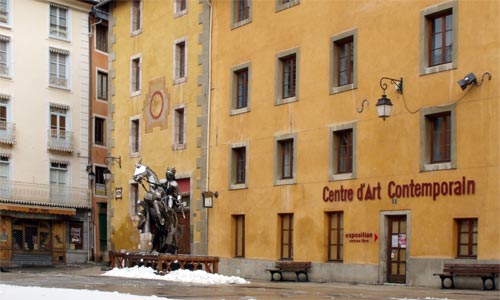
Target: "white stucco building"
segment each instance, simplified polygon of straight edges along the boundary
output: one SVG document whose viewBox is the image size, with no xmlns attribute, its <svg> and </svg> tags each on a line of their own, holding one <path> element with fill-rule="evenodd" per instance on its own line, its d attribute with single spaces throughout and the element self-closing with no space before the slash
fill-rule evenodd
<svg viewBox="0 0 500 300">
<path fill-rule="evenodd" d="M 0 264 L 12 265 L 72 263 L 86 261 L 89 253 L 88 230 L 91 206 L 88 191 L 89 182 L 87 170 L 89 145 L 89 13 L 95 1 L 0 0 Z"/>
</svg>

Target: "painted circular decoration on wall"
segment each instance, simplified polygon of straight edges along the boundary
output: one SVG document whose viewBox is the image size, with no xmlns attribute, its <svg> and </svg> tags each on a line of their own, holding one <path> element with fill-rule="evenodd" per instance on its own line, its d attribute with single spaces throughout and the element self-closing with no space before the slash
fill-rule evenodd
<svg viewBox="0 0 500 300">
<path fill-rule="evenodd" d="M 149 108 L 151 115 L 154 119 L 158 119 L 162 114 L 164 109 L 164 97 L 162 92 L 158 91 L 157 91 L 152 94 L 150 102 Z"/>
</svg>

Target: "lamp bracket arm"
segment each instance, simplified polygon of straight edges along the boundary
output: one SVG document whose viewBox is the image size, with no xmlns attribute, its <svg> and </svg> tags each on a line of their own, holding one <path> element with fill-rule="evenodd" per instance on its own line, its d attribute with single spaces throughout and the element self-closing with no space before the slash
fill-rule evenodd
<svg viewBox="0 0 500 300">
<path fill-rule="evenodd" d="M 361 108 L 356 108 L 356 109 L 358 113 L 362 113 L 366 104 L 367 107 L 369 105 L 369 101 L 366 99 L 365 99 L 362 101 Z"/>
<path fill-rule="evenodd" d="M 483 83 L 486 76 L 488 76 L 488 80 L 491 80 L 492 78 L 492 76 L 490 72 L 486 71 L 487 72 L 483 73 L 481 80 L 481 82 L 480 83 L 476 83 L 477 86 L 481 86 Z"/>
<path fill-rule="evenodd" d="M 395 85 L 399 93 L 403 94 L 403 77 L 399 78 L 401 79 L 397 79 L 386 77 L 382 77 L 379 83 L 381 88 L 383 89 L 385 95 L 385 92 L 388 86 L 387 83 L 383 82 L 384 80 L 388 80 L 391 84 Z"/>
</svg>

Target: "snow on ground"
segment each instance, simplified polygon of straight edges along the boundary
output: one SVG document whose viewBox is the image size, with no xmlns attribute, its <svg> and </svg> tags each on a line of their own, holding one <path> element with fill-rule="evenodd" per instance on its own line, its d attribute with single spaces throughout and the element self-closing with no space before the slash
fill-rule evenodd
<svg viewBox="0 0 500 300">
<path fill-rule="evenodd" d="M 15 286 L 0 284 L 0 299 L 11 300 L 67 300 L 68 296 L 73 300 L 166 300 L 167 298 L 152 296 L 139 296 L 114 292 L 107 292 L 57 288 L 28 287 L 20 286 Z M 169 273 L 165 275 L 157 275 L 153 269 L 148 267 L 136 267 L 129 268 L 115 268 L 102 274 L 104 276 L 125 277 L 130 278 L 164 280 L 207 285 L 232 284 L 246 284 L 250 282 L 240 277 L 213 274 L 200 270 L 192 271 L 180 269 Z"/>
<path fill-rule="evenodd" d="M 165 275 L 158 275 L 152 268 L 143 266 L 139 267 L 135 266 L 130 268 L 115 268 L 103 274 L 103 276 L 109 276 L 133 278 L 147 279 L 164 280 L 207 285 L 228 284 L 246 284 L 250 282 L 240 277 L 234 276 L 226 276 L 218 274 L 214 274 L 199 270 L 192 271 L 180 269 L 175 271 L 170 272 Z"/>
<path fill-rule="evenodd" d="M 69 297 L 72 300 L 148 300 L 167 300 L 167 298 L 152 296 L 137 296 L 128 294 L 124 294 L 116 292 L 106 292 L 86 290 L 67 289 L 59 288 L 26 287 L 22 286 L 15 286 L 0 284 L 0 299 L 11 300 L 31 300 L 35 299 L 40 300 L 67 300 Z"/>
</svg>

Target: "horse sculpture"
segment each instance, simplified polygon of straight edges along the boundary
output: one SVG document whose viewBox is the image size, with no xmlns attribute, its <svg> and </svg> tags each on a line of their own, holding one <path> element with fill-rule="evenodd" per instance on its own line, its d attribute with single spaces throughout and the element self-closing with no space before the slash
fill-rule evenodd
<svg viewBox="0 0 500 300">
<path fill-rule="evenodd" d="M 152 251 L 163 253 L 177 254 L 177 234 L 178 218 L 175 209 L 180 208 L 184 217 L 183 206 L 180 195 L 178 192 L 177 183 L 165 180 L 160 180 L 154 171 L 140 161 L 136 165 L 133 177 L 133 180 L 141 184 L 146 192 L 143 200 L 139 201 L 141 209 L 139 213 L 140 220 L 137 227 L 142 233 L 152 233 Z M 148 184 L 148 188 L 144 185 L 144 181 Z"/>
</svg>

